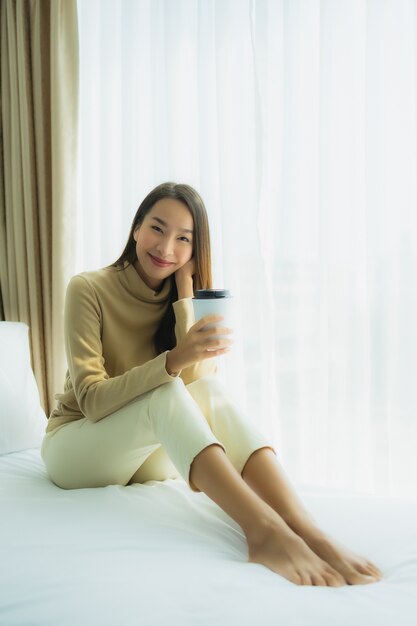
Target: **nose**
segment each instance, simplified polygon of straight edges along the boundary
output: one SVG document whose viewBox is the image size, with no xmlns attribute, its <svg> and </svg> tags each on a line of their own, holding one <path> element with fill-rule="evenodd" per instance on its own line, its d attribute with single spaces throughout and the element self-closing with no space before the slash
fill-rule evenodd
<svg viewBox="0 0 417 626">
<path fill-rule="evenodd" d="M 173 238 L 169 237 L 164 237 L 163 239 L 159 241 L 156 249 L 161 258 L 166 258 L 173 255 L 174 253 L 174 242 Z"/>
</svg>

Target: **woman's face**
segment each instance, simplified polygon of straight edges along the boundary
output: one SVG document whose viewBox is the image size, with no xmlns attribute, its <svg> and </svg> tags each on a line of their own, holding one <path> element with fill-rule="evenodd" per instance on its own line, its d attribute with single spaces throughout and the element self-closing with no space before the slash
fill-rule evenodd
<svg viewBox="0 0 417 626">
<path fill-rule="evenodd" d="M 193 217 L 187 206 L 178 200 L 170 198 L 163 198 L 155 203 L 151 210 L 146 215 L 142 223 L 134 232 L 134 238 L 136 242 L 136 254 L 137 258 L 134 264 L 136 270 L 147 286 L 156 291 L 162 286 L 163 281 L 190 260 L 193 254 Z"/>
</svg>

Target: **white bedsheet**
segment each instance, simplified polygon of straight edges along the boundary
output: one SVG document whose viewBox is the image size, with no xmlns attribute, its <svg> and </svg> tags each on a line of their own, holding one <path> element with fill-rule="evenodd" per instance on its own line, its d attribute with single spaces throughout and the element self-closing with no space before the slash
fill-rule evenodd
<svg viewBox="0 0 417 626">
<path fill-rule="evenodd" d="M 367 556 L 385 571 L 384 580 L 371 585 L 331 588 L 295 586 L 262 565 L 247 563 L 246 542 L 239 526 L 204 494 L 192 492 L 182 480 L 152 481 L 142 485 L 65 491 L 54 486 L 48 479 L 38 449 L 0 456 L 0 624 L 6 626 L 170 626 L 174 625 L 299 626 L 417 626 L 417 505 L 415 501 L 365 497 L 322 490 L 299 490 L 300 495 L 322 527 L 347 546 Z"/>
</svg>

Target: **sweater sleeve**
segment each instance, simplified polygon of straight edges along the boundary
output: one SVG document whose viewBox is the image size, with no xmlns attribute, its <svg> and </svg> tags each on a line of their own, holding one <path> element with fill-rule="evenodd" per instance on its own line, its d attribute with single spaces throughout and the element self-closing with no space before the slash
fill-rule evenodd
<svg viewBox="0 0 417 626">
<path fill-rule="evenodd" d="M 191 298 L 185 298 L 173 303 L 173 306 L 176 320 L 175 331 L 177 343 L 186 335 L 188 331 L 195 322 L 194 312 Z M 215 375 L 217 372 L 217 367 L 214 358 L 202 361 L 182 370 L 180 376 L 186 385 L 208 375 Z"/>
<path fill-rule="evenodd" d="M 81 411 L 90 421 L 97 422 L 107 415 L 121 408 L 142 394 L 174 379 L 165 369 L 166 352 L 143 364 L 132 368 L 121 375 L 110 378 L 105 368 L 105 362 L 102 352 L 101 332 L 102 322 L 102 314 L 100 304 L 93 288 L 84 277 L 77 275 L 72 278 L 67 286 L 64 315 L 65 345 L 69 371 L 77 401 Z"/>
</svg>

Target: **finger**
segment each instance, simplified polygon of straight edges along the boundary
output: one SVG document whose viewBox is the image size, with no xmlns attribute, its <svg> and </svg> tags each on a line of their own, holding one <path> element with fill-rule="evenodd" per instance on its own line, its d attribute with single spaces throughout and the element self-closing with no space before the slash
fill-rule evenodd
<svg viewBox="0 0 417 626">
<path fill-rule="evenodd" d="M 223 355 L 227 353 L 232 349 L 228 347 L 227 348 L 215 349 L 206 349 L 202 354 L 201 352 L 203 360 L 207 359 L 212 358 Z"/>
<path fill-rule="evenodd" d="M 215 326 L 213 327 L 207 328 L 203 327 L 200 331 L 201 334 L 209 336 L 212 335 L 226 335 L 232 334 L 234 333 L 233 329 L 225 327 Z"/>
<path fill-rule="evenodd" d="M 210 323 L 214 323 L 222 321 L 224 319 L 223 316 L 212 314 L 211 315 L 207 315 L 203 317 L 198 321 L 194 324 L 193 329 L 198 330 L 205 326 L 206 324 Z"/>
<path fill-rule="evenodd" d="M 204 349 L 221 349 L 227 347 L 231 347 L 233 343 L 233 341 L 229 339 L 225 338 L 218 338 L 216 339 L 208 339 L 203 343 Z"/>
</svg>

